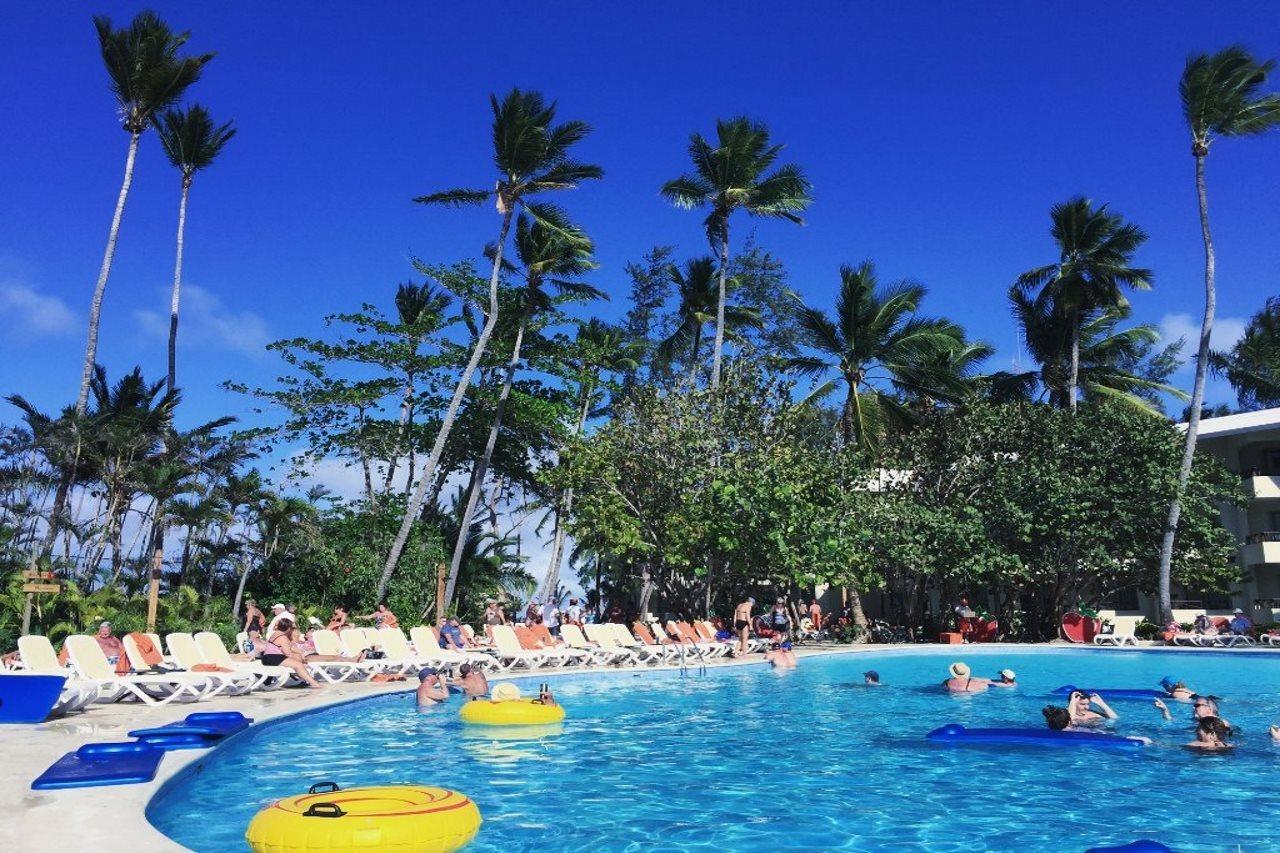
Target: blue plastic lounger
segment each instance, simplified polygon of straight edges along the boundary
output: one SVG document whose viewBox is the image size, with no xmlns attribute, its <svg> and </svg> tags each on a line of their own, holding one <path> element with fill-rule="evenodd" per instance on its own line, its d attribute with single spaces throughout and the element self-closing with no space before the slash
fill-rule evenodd
<svg viewBox="0 0 1280 853">
<path fill-rule="evenodd" d="M 199 712 L 190 714 L 183 720 L 160 727 L 132 730 L 128 735 L 163 749 L 207 748 L 224 738 L 247 728 L 254 721 L 237 711 L 223 712 Z"/>
<path fill-rule="evenodd" d="M 1072 685 L 1063 685 L 1052 692 L 1056 695 L 1067 695 L 1078 690 L 1087 694 L 1096 694 L 1101 696 L 1105 699 L 1135 699 L 1144 700 L 1167 697 L 1168 693 L 1163 690 L 1127 688 L 1083 688 Z"/>
<path fill-rule="evenodd" d="M 154 779 L 158 765 L 165 751 L 142 742 L 96 743 L 84 745 L 74 752 L 69 752 L 51 766 L 32 783 L 32 790 L 45 790 L 141 783 Z"/>
<path fill-rule="evenodd" d="M 59 700 L 66 678 L 60 675 L 12 674 L 0 674 L 0 723 L 39 723 L 46 719 Z"/>
<path fill-rule="evenodd" d="M 1077 747 L 1111 749 L 1128 749 L 1137 748 L 1147 745 L 1143 739 L 1109 734 L 1077 731 L 1056 731 L 1046 728 L 967 728 L 958 724 L 948 724 L 928 733 L 927 741 L 952 745 L 985 744 L 1027 745 L 1057 747 Z"/>
</svg>

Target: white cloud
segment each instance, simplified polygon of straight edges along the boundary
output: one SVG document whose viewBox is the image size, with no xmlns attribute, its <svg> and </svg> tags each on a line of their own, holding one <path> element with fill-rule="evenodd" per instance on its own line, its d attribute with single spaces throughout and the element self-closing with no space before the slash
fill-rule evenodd
<svg viewBox="0 0 1280 853">
<path fill-rule="evenodd" d="M 217 294 L 197 285 L 183 284 L 180 311 L 179 342 L 183 347 L 195 344 L 214 347 L 256 357 L 263 356 L 265 347 L 272 339 L 264 319 L 253 311 L 236 311 L 225 305 Z M 135 310 L 135 317 L 144 332 L 155 337 L 167 339 L 169 328 L 169 316 L 153 310 Z"/>
<path fill-rule="evenodd" d="M 26 337 L 62 336 L 73 333 L 79 325 L 78 319 L 62 299 L 53 295 L 41 293 L 29 285 L 15 281 L 0 282 L 0 315 L 6 327 L 6 333 Z"/>
<path fill-rule="evenodd" d="M 1201 331 L 1201 319 L 1188 313 L 1171 313 L 1166 315 L 1158 322 L 1162 343 L 1172 343 L 1181 338 L 1186 341 L 1183 353 L 1185 359 L 1184 368 L 1193 362 Z M 1215 320 L 1210 340 L 1212 349 L 1220 351 L 1231 348 L 1244 334 L 1247 318 L 1219 316 Z"/>
</svg>

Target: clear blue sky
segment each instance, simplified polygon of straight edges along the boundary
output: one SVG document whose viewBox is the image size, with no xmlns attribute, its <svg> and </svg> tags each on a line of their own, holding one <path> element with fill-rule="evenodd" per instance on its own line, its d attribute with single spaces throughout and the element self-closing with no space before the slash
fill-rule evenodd
<svg viewBox="0 0 1280 853">
<path fill-rule="evenodd" d="M 216 386 L 226 378 L 261 382 L 276 374 L 276 360 L 257 351 L 268 339 L 319 332 L 322 315 L 370 300 L 387 304 L 412 255 L 439 262 L 475 255 L 496 229 L 491 210 L 452 212 L 413 205 L 410 197 L 437 189 L 491 184 L 487 95 L 517 86 L 539 89 L 596 128 L 580 155 L 605 167 L 607 178 L 562 200 L 597 239 L 602 266 L 595 281 L 615 296 L 608 317 L 626 310 L 624 264 L 658 242 L 675 244 L 682 256 L 704 251 L 699 215 L 670 209 L 656 194 L 661 182 L 683 171 L 689 131 L 709 132 L 716 117 L 745 113 L 765 122 L 814 182 L 816 200 L 804 228 L 761 222 L 757 240 L 787 263 L 795 286 L 814 304 L 830 304 L 839 264 L 873 257 L 886 278 L 911 276 L 929 286 L 928 312 L 952 316 L 1011 359 L 1017 337 L 1005 306 L 1005 289 L 1019 271 L 1053 259 L 1046 221 L 1050 205 L 1079 192 L 1107 202 L 1152 234 L 1140 261 L 1156 270 L 1157 289 L 1134 299 L 1139 318 L 1177 328 L 1180 315 L 1198 325 L 1202 266 L 1188 143 L 1176 92 L 1185 55 L 1241 41 L 1262 57 L 1280 56 L 1280 32 L 1273 3 L 640 3 L 400 3 L 159 4 L 158 10 L 175 28 L 192 30 L 191 49 L 219 53 L 190 95 L 240 129 L 221 161 L 198 179 L 191 200 L 185 277 L 190 284 L 180 366 L 189 423 L 248 406 Z M 6 118 L 0 149 L 0 391 L 22 393 L 50 409 L 73 399 L 83 347 L 83 326 L 127 147 L 96 50 L 90 15 L 98 10 L 125 24 L 139 4 L 95 4 L 9 4 L 0 33 L 0 69 Z M 151 132 L 144 139 L 105 306 L 101 355 L 114 376 L 140 363 L 151 377 L 164 373 L 163 323 L 172 268 L 178 181 Z M 1219 252 L 1220 312 L 1227 335 L 1280 287 L 1280 134 L 1263 140 L 1220 141 L 1209 161 L 1211 205 Z M 739 241 L 751 225 L 734 223 Z"/>
</svg>

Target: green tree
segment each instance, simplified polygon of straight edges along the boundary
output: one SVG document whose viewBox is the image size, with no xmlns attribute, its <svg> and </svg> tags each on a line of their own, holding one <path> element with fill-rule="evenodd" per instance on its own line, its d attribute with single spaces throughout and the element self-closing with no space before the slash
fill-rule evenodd
<svg viewBox="0 0 1280 853">
<path fill-rule="evenodd" d="M 1106 205 L 1095 207 L 1088 198 L 1076 197 L 1051 208 L 1051 234 L 1059 249 L 1059 261 L 1026 272 L 1019 276 L 1014 286 L 1023 295 L 1039 290 L 1036 299 L 1039 311 L 1060 313 L 1064 317 L 1069 335 L 1067 341 L 1069 367 L 1066 394 L 1072 412 L 1076 409 L 1079 383 L 1081 327 L 1090 311 L 1128 307 L 1123 289 L 1150 289 L 1152 277 L 1150 270 L 1132 267 L 1132 257 L 1148 237 L 1138 226 L 1125 222 L 1120 215 L 1108 212 Z"/>
<path fill-rule="evenodd" d="M 1280 297 L 1272 297 L 1250 320 L 1241 339 L 1228 352 L 1211 354 L 1211 365 L 1216 372 L 1223 373 L 1236 391 L 1240 407 L 1250 410 L 1280 405 Z"/>
<path fill-rule="evenodd" d="M 213 57 L 213 53 L 185 58 L 178 52 L 188 39 L 189 33 L 174 33 L 154 12 L 144 11 L 135 16 L 128 28 L 117 30 L 105 15 L 94 18 L 101 53 L 123 121 L 123 128 L 130 136 L 124 175 L 110 227 L 106 248 L 90 306 L 87 341 L 76 411 L 82 414 L 87 408 L 96 357 L 101 307 L 116 247 L 123 212 L 132 181 L 139 139 L 158 111 L 179 100 L 187 88 L 199 78 L 203 68 Z"/>
<path fill-rule="evenodd" d="M 1210 353 L 1210 341 L 1216 305 L 1215 252 L 1209 223 L 1205 163 L 1214 138 L 1261 134 L 1280 125 L 1280 95 L 1260 93 L 1260 89 L 1275 66 L 1274 61 L 1258 62 L 1242 47 L 1232 46 L 1214 54 L 1201 54 L 1189 58 L 1182 75 L 1180 90 L 1184 116 L 1191 134 L 1200 222 L 1205 255 L 1205 305 L 1182 462 L 1179 471 L 1179 492 L 1185 487 L 1191 472 L 1197 439 Z M 1159 596 L 1162 620 L 1169 620 L 1172 614 L 1171 571 L 1175 537 L 1182 508 L 1179 494 L 1175 493 L 1170 501 L 1160 549 L 1160 583 Z"/>
<path fill-rule="evenodd" d="M 657 346 L 656 357 L 658 363 L 666 367 L 687 353 L 691 383 L 696 385 L 701 361 L 703 334 L 706 323 L 715 322 L 721 311 L 719 303 L 719 286 L 715 258 L 701 257 L 688 260 L 682 269 L 674 264 L 668 266 L 666 272 L 678 297 L 675 329 Z M 753 309 L 736 305 L 727 305 L 722 307 L 726 335 L 733 336 L 739 329 L 762 326 L 759 313 Z M 731 296 L 738 286 L 738 280 L 731 278 L 725 282 L 725 293 Z"/>
<path fill-rule="evenodd" d="M 715 147 L 698 133 L 692 134 L 688 151 L 695 171 L 663 184 L 661 193 L 677 207 L 688 209 L 710 207 L 704 226 L 710 247 L 719 259 L 717 307 L 711 378 L 711 388 L 719 388 L 726 319 L 725 315 L 730 243 L 729 217 L 740 209 L 754 216 L 785 219 L 800 224 L 804 223 L 799 214 L 811 204 L 811 185 L 797 165 L 786 163 L 769 173 L 782 149 L 782 145 L 771 145 L 768 128 L 745 117 L 717 121 L 717 143 Z"/>
<path fill-rule="evenodd" d="M 873 262 L 866 261 L 856 267 L 843 265 L 835 318 L 802 304 L 798 313 L 803 343 L 817 355 L 793 357 L 787 361 L 789 368 L 815 377 L 834 370 L 839 377 L 820 383 L 807 399 L 819 399 L 835 390 L 839 381 L 845 384 L 845 400 L 840 413 L 840 430 L 845 443 L 870 448 L 893 428 L 911 420 L 913 415 L 897 393 L 909 392 L 937 399 L 959 399 L 967 392 L 967 378 L 948 369 L 955 364 L 950 354 L 967 346 L 962 328 L 947 320 L 922 317 L 917 314 L 926 292 L 924 286 L 906 281 L 881 288 Z"/>
<path fill-rule="evenodd" d="M 157 133 L 167 157 L 182 176 L 177 232 L 174 277 L 171 296 L 168 353 L 167 391 L 173 392 L 176 380 L 176 349 L 187 207 L 190 189 L 196 173 L 210 166 L 236 132 L 230 122 L 216 126 L 206 108 L 197 104 L 185 109 L 168 109 L 155 122 Z"/>
<path fill-rule="evenodd" d="M 494 162 L 500 174 L 493 190 L 454 189 L 417 198 L 420 203 L 454 205 L 479 204 L 493 198 L 501 221 L 498 238 L 494 245 L 485 324 L 477 338 L 470 357 L 459 378 L 418 483 L 410 497 L 400 529 L 390 549 L 377 586 L 380 594 L 385 592 L 416 518 L 418 517 L 462 401 L 498 320 L 499 282 L 505 245 L 516 208 L 524 206 L 535 219 L 552 226 L 557 212 L 545 204 L 530 202 L 531 197 L 544 192 L 576 188 L 581 181 L 603 177 L 600 167 L 571 160 L 568 150 L 588 134 L 590 126 L 578 120 L 555 125 L 555 103 L 547 104 L 538 92 L 513 89 L 501 102 L 492 95 Z"/>
</svg>

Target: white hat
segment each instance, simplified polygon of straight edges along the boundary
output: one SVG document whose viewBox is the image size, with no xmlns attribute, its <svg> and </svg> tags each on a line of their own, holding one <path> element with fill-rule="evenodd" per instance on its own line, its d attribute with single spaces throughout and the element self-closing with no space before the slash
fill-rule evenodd
<svg viewBox="0 0 1280 853">
<path fill-rule="evenodd" d="M 1013 670 L 1009 669 L 1002 669 L 998 674 L 1003 678 L 1010 681 L 1016 680 L 1016 674 Z"/>
<path fill-rule="evenodd" d="M 272 605 L 272 610 L 285 610 L 286 606 L 282 603 L 276 603 Z"/>
</svg>

